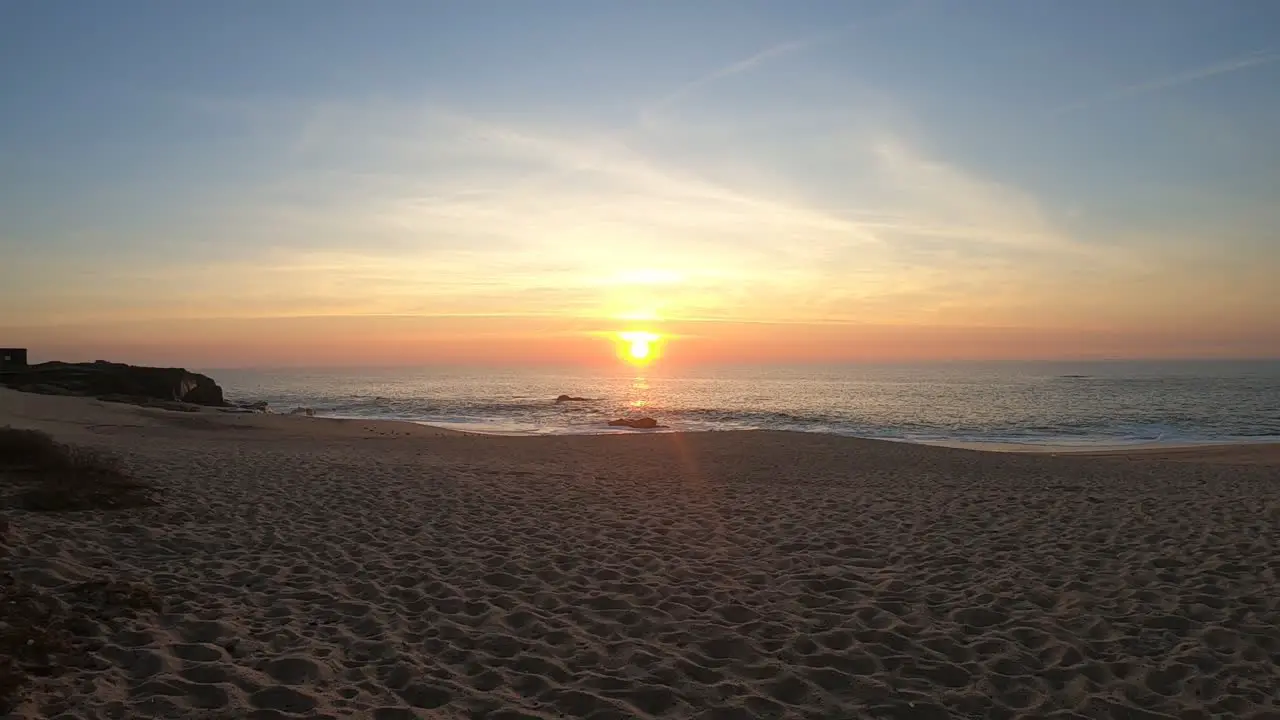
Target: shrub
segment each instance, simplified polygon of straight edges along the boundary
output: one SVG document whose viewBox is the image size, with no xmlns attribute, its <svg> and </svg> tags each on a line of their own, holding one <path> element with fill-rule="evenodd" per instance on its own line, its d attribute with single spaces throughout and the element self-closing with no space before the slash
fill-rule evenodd
<svg viewBox="0 0 1280 720">
<path fill-rule="evenodd" d="M 28 509 L 39 511 L 59 511 L 124 508 L 152 504 L 147 485 L 129 477 L 120 458 L 94 449 L 61 444 L 44 432 L 6 427 L 0 429 L 0 469 L 9 470 L 18 483 L 25 486 L 19 495 L 20 503 Z"/>
<path fill-rule="evenodd" d="M 0 428 L 0 467 L 21 469 L 25 468 L 36 469 L 60 462 L 65 454 L 65 449 L 45 433 L 34 430 L 18 429 L 7 427 Z"/>
<path fill-rule="evenodd" d="M 78 583 L 62 589 L 62 597 L 18 580 L 9 571 L 0 574 L 0 716 L 12 712 L 22 700 L 23 692 L 33 677 L 60 673 L 87 655 L 85 627 L 143 611 L 160 611 L 164 605 L 151 587 L 109 578 Z M 151 503 L 148 486 L 129 477 L 120 458 L 94 449 L 62 444 L 43 432 L 6 427 L 0 428 L 0 481 L 19 488 L 18 501 L 30 510 L 111 509 Z M 8 520 L 0 514 L 0 561 L 6 561 L 11 546 Z"/>
</svg>

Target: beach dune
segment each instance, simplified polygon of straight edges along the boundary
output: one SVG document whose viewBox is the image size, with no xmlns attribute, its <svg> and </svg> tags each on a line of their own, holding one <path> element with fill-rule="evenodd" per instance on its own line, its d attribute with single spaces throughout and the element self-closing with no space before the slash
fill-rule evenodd
<svg viewBox="0 0 1280 720">
<path fill-rule="evenodd" d="M 1274 446 L 1078 456 L 991 453 L 803 434 L 759 432 L 532 438 L 473 436 L 409 424 L 162 410 L 0 390 L 0 425 L 45 430 L 60 440 L 119 454 L 133 476 L 158 488 L 158 505 L 110 512 L 38 513 L 5 507 L 9 528 L 6 573 L 55 594 L 70 584 L 108 577 L 151 588 L 161 609 L 96 621 L 91 662 L 37 679 L 13 717 L 24 718 L 690 718 L 1275 718 L 1280 710 L 1280 458 Z"/>
</svg>

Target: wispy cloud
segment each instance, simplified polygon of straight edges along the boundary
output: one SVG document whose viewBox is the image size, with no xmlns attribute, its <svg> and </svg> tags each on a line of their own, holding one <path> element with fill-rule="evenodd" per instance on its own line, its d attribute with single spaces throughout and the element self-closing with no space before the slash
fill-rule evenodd
<svg viewBox="0 0 1280 720">
<path fill-rule="evenodd" d="M 752 54 L 712 70 L 682 85 L 648 105 L 641 112 L 641 124 L 650 124 L 666 111 L 695 95 L 709 86 L 729 78 L 756 70 L 763 66 L 823 45 L 843 40 L 856 31 L 865 31 L 871 27 L 918 16 L 928 7 L 927 0 L 904 0 L 889 4 L 884 12 L 876 13 L 857 21 L 847 23 L 802 37 L 779 42 L 763 48 Z"/>
<path fill-rule="evenodd" d="M 645 119 L 652 119 L 702 89 L 721 80 L 750 71 L 769 62 L 795 53 L 813 46 L 829 34 L 824 34 L 804 39 L 792 40 L 773 45 L 746 57 L 716 69 L 679 87 L 651 104 L 643 113 Z"/>
<path fill-rule="evenodd" d="M 199 278 L 237 278 L 247 314 L 297 314 L 313 303 L 328 313 L 558 313 L 580 317 L 616 317 L 623 313 L 804 322 L 817 318 L 910 321 L 945 313 L 991 316 L 1021 312 L 1027 299 L 1070 269 L 1098 267 L 1109 262 L 1105 252 L 1061 232 L 1035 195 L 968 168 L 882 124 L 841 131 L 823 148 L 825 167 L 841 179 L 837 188 L 802 166 L 772 163 L 754 139 L 727 134 L 706 139 L 710 152 L 691 154 L 669 144 L 621 136 L 607 127 L 569 127 L 527 119 L 517 124 L 425 102 L 317 105 L 314 112 L 288 110 L 292 123 L 272 117 L 267 129 L 304 148 L 264 185 L 245 186 L 236 217 L 226 214 L 220 234 L 239 238 L 237 263 L 215 272 L 166 273 L 185 313 L 200 314 L 215 308 L 227 287 Z M 744 72 L 785 50 L 728 65 L 722 72 Z M 352 299 L 341 308 L 321 303 L 327 295 Z M 105 302 L 96 305 L 104 313 L 135 311 Z M 130 285 L 138 273 L 122 269 L 118 286 Z"/>
<path fill-rule="evenodd" d="M 339 172 L 301 174 L 292 211 L 270 215 L 269 232 L 282 237 L 335 237 L 334 248 L 352 253 L 377 271 L 364 292 L 380 311 L 478 307 L 491 311 L 532 307 L 524 292 L 531 276 L 555 283 L 562 297 L 537 296 L 538 305 L 583 314 L 653 311 L 666 317 L 715 316 L 795 321 L 815 317 L 906 317 L 923 307 L 965 305 L 963 285 L 1023 287 L 1008 277 L 1053 257 L 1091 262 L 1091 250 L 1055 229 L 1033 196 L 944 161 L 894 133 L 849 134 L 845 154 L 833 146 L 830 160 L 848 167 L 844 196 L 880 199 L 865 207 L 828 206 L 809 195 L 808 178 L 756 162 L 746 167 L 753 180 L 742 183 L 739 162 L 749 155 L 732 137 L 721 138 L 721 150 L 701 159 L 631 143 L 606 130 L 510 124 L 437 108 L 379 106 L 341 113 L 321 107 L 325 118 L 346 117 L 340 124 L 303 122 L 317 147 L 356 142 L 350 151 L 362 157 L 366 140 L 394 160 L 395 171 L 371 181 L 363 171 L 350 182 Z M 342 275 L 294 260 L 268 288 L 308 277 L 331 287 Z M 401 164 L 411 156 L 443 175 L 430 182 Z M 680 277 L 661 286 L 617 281 L 622 276 Z M 310 203 L 309 195 L 335 199 L 333 183 L 348 189 L 347 201 Z M 716 166 L 720 157 L 735 157 L 732 173 Z"/>
<path fill-rule="evenodd" d="M 1263 51 L 1219 62 L 1173 75 L 1122 87 L 1099 95 L 1082 99 L 1054 109 L 1051 114 L 1062 115 L 1081 110 L 1103 103 L 1141 95 L 1155 93 L 1217 76 L 1241 71 L 1273 63 L 1280 60 L 1280 52 L 1272 51 Z"/>
<path fill-rule="evenodd" d="M 909 234 L 974 245 L 983 245 L 1051 255 L 1101 258 L 1101 248 L 1084 244 L 1056 228 L 1048 218 L 1038 199 L 1023 190 L 978 176 L 967 170 L 926 154 L 900 138 L 886 135 L 871 142 L 871 154 L 879 168 L 879 180 L 906 209 L 897 219 L 871 225 Z"/>
</svg>

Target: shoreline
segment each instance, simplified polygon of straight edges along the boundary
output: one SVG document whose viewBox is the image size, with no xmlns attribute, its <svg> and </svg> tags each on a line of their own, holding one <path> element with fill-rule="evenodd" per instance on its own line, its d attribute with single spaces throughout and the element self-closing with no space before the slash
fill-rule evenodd
<svg viewBox="0 0 1280 720">
<path fill-rule="evenodd" d="M 364 428 L 369 434 L 388 437 L 457 436 L 502 439 L 560 439 L 650 436 L 723 436 L 771 434 L 864 442 L 1011 455 L 1085 457 L 1150 457 L 1163 454 L 1185 457 L 1206 453 L 1218 458 L 1237 451 L 1251 457 L 1274 450 L 1280 457 L 1280 438 L 1159 442 L 1053 444 L 951 440 L 922 440 L 851 435 L 840 433 L 787 429 L 754 428 L 746 429 L 634 429 L 601 427 L 592 432 L 488 432 L 457 427 L 462 424 L 440 424 L 406 419 L 315 416 L 270 412 L 226 412 L 206 406 L 194 412 L 181 412 L 81 397 L 39 395 L 0 387 L 0 403 L 6 402 L 40 405 L 43 399 L 55 402 L 86 403 L 99 407 L 133 409 L 145 415 L 179 418 L 196 418 L 233 427 L 252 426 L 285 431 L 296 437 L 346 435 L 354 428 Z"/>
<path fill-rule="evenodd" d="M 1155 451 L 1280 446 L 1280 437 L 1274 437 L 1161 442 L 1157 441 L 1071 443 L 1024 443 L 1000 441 L 924 440 L 855 435 L 842 433 L 804 430 L 760 428 L 702 429 L 693 430 L 664 428 L 647 430 L 603 428 L 590 432 L 553 432 L 487 431 L 463 429 L 457 424 L 440 424 L 427 421 L 385 419 L 377 421 L 413 424 L 467 435 L 512 438 L 521 437 L 547 438 L 556 437 L 584 437 L 626 435 L 676 435 L 742 433 L 780 433 L 817 436 L 987 452 L 1061 455 L 1074 455 L 1141 454 Z M 309 419 L 332 419 L 354 421 L 356 418 L 336 418 L 317 416 Z"/>
<path fill-rule="evenodd" d="M 466 435 L 515 438 L 583 437 L 625 435 L 715 434 L 732 433 L 788 433 L 967 450 L 1009 453 L 1088 455 L 1092 454 L 1133 452 L 1138 453 L 1160 450 L 1280 445 L 1280 436 L 1263 436 L 1256 439 L 1249 438 L 1161 441 L 1109 441 L 1103 440 L 1074 443 L 993 441 L 937 439 L 917 439 L 849 434 L 838 432 L 776 428 L 683 429 L 667 427 L 652 429 L 631 429 L 592 426 L 590 431 L 564 432 L 557 428 L 546 432 L 517 430 L 480 430 L 469 427 L 480 423 L 446 423 L 398 418 L 366 418 L 354 416 L 331 416 L 317 415 L 304 420 L 334 420 L 348 422 L 401 423 Z M 289 414 L 268 412 L 262 414 L 281 417 L 297 417 Z"/>
<path fill-rule="evenodd" d="M 1143 454 L 1155 451 L 1178 450 L 1192 451 L 1225 448 L 1240 448 L 1280 446 L 1280 438 L 1268 438 L 1255 440 L 1247 439 L 1192 441 L 1152 442 L 1140 441 L 1129 443 L 1070 444 L 948 441 L 902 441 L 904 442 L 956 449 L 990 452 L 1087 456 L 1092 455 L 1110 455 Z"/>
</svg>

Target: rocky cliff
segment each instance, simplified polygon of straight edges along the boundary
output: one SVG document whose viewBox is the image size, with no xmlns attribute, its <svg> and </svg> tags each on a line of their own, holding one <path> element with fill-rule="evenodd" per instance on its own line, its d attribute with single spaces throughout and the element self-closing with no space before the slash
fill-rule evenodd
<svg viewBox="0 0 1280 720">
<path fill-rule="evenodd" d="M 99 361 L 92 363 L 70 363 L 52 362 L 33 365 L 18 371 L 0 373 L 0 384 L 18 390 L 38 393 L 97 397 L 112 396 L 152 400 L 173 401 L 209 406 L 227 406 L 221 387 L 208 376 L 178 368 L 154 368 Z"/>
</svg>

